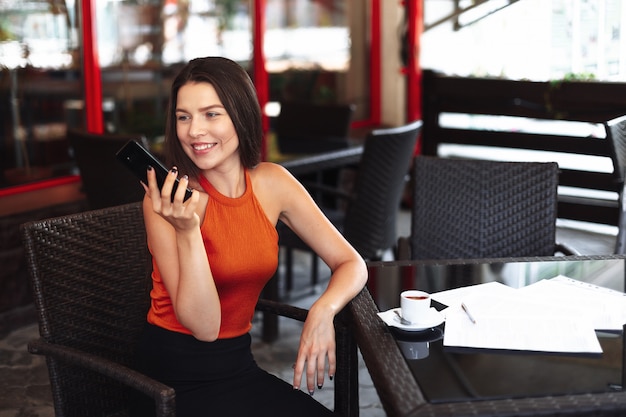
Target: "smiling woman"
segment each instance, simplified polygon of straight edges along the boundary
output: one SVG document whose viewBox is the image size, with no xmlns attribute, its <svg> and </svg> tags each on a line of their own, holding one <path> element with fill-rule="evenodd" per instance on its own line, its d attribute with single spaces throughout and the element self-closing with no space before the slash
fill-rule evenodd
<svg viewBox="0 0 626 417">
<path fill-rule="evenodd" d="M 139 370 L 175 389 L 177 414 L 189 417 L 206 415 L 207 408 L 217 415 L 324 416 L 333 414 L 310 396 L 336 373 L 334 318 L 365 286 L 367 273 L 364 261 L 324 215 L 301 184 L 284 167 L 259 160 L 262 141 L 261 111 L 253 84 L 244 69 L 233 61 L 219 56 L 193 59 L 181 70 L 172 83 L 164 148 L 166 163 L 172 166 L 161 190 L 153 169 L 147 169 L 148 184 L 143 209 L 148 244 L 153 260 L 151 306 L 138 352 Z M 293 382 L 289 384 L 259 368 L 252 357 L 250 332 L 255 308 L 261 292 L 276 271 L 278 260 L 278 235 L 276 226 L 279 219 L 305 240 L 333 272 L 328 287 L 312 305 L 303 327 L 297 355 L 294 359 Z M 184 200 L 182 189 L 190 184 L 194 187 L 191 198 Z M 177 191 L 172 190 L 176 180 L 181 181 Z M 306 384 L 307 395 L 299 389 Z"/>
</svg>

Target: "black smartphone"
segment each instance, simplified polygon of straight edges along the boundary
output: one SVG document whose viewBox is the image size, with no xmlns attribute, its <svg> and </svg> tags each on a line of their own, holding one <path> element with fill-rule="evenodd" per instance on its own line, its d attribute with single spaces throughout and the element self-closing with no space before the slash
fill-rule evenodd
<svg viewBox="0 0 626 417">
<path fill-rule="evenodd" d="M 165 180 L 169 172 L 169 170 L 154 156 L 140 144 L 137 141 L 131 140 L 124 145 L 116 154 L 116 157 L 140 179 L 144 184 L 148 185 L 147 174 L 148 166 L 152 166 L 155 171 L 158 186 L 161 190 Z M 173 200 L 179 184 L 179 179 L 177 178 L 173 187 L 171 199 Z M 192 191 L 187 187 L 184 198 L 184 201 L 191 197 Z"/>
</svg>

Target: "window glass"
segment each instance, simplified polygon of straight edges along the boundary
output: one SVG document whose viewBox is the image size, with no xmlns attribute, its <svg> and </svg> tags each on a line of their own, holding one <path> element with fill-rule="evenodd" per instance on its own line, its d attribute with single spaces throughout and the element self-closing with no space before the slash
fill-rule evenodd
<svg viewBox="0 0 626 417">
<path fill-rule="evenodd" d="M 71 172 L 72 165 L 65 136 L 66 123 L 73 98 L 80 96 L 80 88 L 76 78 L 78 48 L 74 1 L 69 1 L 1 0 L 0 5 L 0 110 L 0 188 L 67 174 Z"/>
<path fill-rule="evenodd" d="M 489 1 L 475 7 L 468 0 L 457 4 L 468 11 L 459 15 L 452 1 L 426 0 L 424 4 L 425 31 L 422 36 L 420 56 L 422 67 L 462 76 L 498 77 L 510 79 L 526 79 L 536 81 L 561 80 L 584 80 L 615 81 L 622 82 L 626 79 L 625 38 L 621 33 L 626 21 L 626 3 L 621 0 L 552 0 L 528 0 L 516 2 Z"/>
<path fill-rule="evenodd" d="M 369 114 L 368 96 L 369 66 L 365 60 L 370 55 L 362 52 L 367 48 L 366 42 L 368 26 L 364 8 L 353 7 L 348 0 L 266 0 L 266 28 L 264 50 L 266 66 L 270 79 L 270 101 L 302 101 L 320 103 L 351 103 L 357 106 L 355 119 L 367 119 Z"/>
<path fill-rule="evenodd" d="M 103 96 L 113 104 L 111 117 L 107 119 L 107 129 L 121 133 L 143 133 L 157 147 L 165 130 L 163 114 L 166 108 L 171 80 L 181 65 L 196 57 L 217 55 L 228 57 L 247 67 L 252 58 L 251 15 L 251 2 L 247 0 L 168 0 L 126 1 L 98 1 L 98 46 L 102 71 Z"/>
<path fill-rule="evenodd" d="M 183 64 L 192 58 L 211 55 L 226 56 L 251 69 L 254 0 L 94 0 L 99 60 L 101 69 L 105 131 L 113 133 L 143 133 L 157 147 L 164 131 L 164 116 L 171 80 Z M 85 126 L 81 66 L 81 33 L 77 25 L 81 2 L 76 0 L 0 0 L 0 108 L 7 110 L 0 112 L 0 188 L 77 173 L 66 137 L 66 129 Z M 369 2 L 351 2 L 347 0 L 265 0 L 266 29 L 264 51 L 270 79 L 270 100 L 292 99 L 331 103 L 356 103 L 355 120 L 367 119 L 369 115 L 369 33 Z"/>
</svg>

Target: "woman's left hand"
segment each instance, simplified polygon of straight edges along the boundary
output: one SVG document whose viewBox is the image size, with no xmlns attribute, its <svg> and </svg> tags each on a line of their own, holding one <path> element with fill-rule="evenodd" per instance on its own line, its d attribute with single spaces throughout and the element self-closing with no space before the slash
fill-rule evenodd
<svg viewBox="0 0 626 417">
<path fill-rule="evenodd" d="M 317 310 L 314 305 L 310 311 L 304 324 L 300 341 L 297 359 L 294 368 L 294 376 L 293 385 L 294 389 L 300 389 L 303 374 L 306 374 L 306 383 L 309 394 L 313 395 L 316 385 L 319 390 L 323 387 L 326 370 L 326 361 L 328 361 L 328 373 L 330 380 L 334 377 L 336 369 L 336 350 L 335 333 L 333 320 L 334 316 L 328 312 Z"/>
</svg>

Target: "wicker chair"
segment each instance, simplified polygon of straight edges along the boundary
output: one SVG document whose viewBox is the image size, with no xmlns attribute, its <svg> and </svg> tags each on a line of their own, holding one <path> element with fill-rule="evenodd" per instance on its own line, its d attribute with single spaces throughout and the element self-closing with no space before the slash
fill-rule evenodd
<svg viewBox="0 0 626 417">
<path fill-rule="evenodd" d="M 150 276 L 151 266 L 143 222 L 141 202 L 118 206 L 24 224 L 22 231 L 39 323 L 40 338 L 28 344 L 30 353 L 46 355 L 56 416 L 129 416 L 132 399 L 138 392 L 153 398 L 158 416 L 175 416 L 175 390 L 133 370 L 133 353 L 149 307 Z M 343 311 L 336 320 L 337 354 L 338 367 L 335 379 L 335 412 L 339 415 L 358 416 L 358 385 L 356 345 L 345 321 Z M 307 310 L 260 299 L 256 309 L 304 321 Z"/>
<path fill-rule="evenodd" d="M 117 160 L 115 154 L 122 146 L 130 140 L 135 140 L 142 143 L 144 147 L 149 148 L 147 140 L 143 135 L 122 135 L 96 134 L 74 129 L 70 129 L 67 134 L 82 180 L 82 188 L 86 195 L 90 209 L 99 209 L 134 202 L 141 201 L 145 193 L 138 180 L 132 173 Z"/>
<path fill-rule="evenodd" d="M 398 259 L 458 259 L 540 256 L 551 256 L 558 252 L 569 255 L 578 254 L 566 245 L 555 243 L 556 230 L 558 167 L 557 163 L 510 162 L 451 159 L 420 156 L 415 158 L 413 174 L 412 221 L 410 238 L 400 238 L 398 245 Z"/>
<path fill-rule="evenodd" d="M 397 241 L 396 220 L 410 165 L 421 128 L 422 122 L 418 120 L 403 126 L 392 128 L 375 130 L 369 133 L 365 140 L 364 149 L 358 168 L 354 192 L 346 193 L 334 188 L 323 187 L 316 184 L 309 185 L 310 190 L 328 194 L 347 201 L 346 211 L 322 207 L 328 217 L 362 256 L 365 260 L 380 260 L 386 251 L 393 249 Z M 279 243 L 286 251 L 286 286 L 289 291 L 292 284 L 292 250 L 311 251 L 306 244 L 284 224 L 279 224 Z M 312 274 L 314 284 L 316 279 L 317 270 L 313 269 Z M 313 266 L 317 260 L 313 254 Z"/>
<path fill-rule="evenodd" d="M 604 123 L 606 137 L 611 147 L 612 161 L 613 161 L 615 182 L 619 190 L 619 207 L 618 230 L 615 249 L 615 254 L 626 254 L 626 205 L 624 201 L 626 190 L 626 129 L 626 116 L 622 116 Z"/>
</svg>

